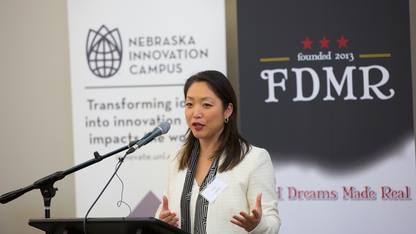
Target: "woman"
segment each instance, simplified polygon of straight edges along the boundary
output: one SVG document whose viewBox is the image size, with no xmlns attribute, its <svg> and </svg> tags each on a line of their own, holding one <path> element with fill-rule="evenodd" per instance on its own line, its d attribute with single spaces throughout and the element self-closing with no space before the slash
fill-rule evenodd
<svg viewBox="0 0 416 234">
<path fill-rule="evenodd" d="M 281 223 L 277 208 L 277 198 L 275 190 L 275 175 L 268 151 L 250 145 L 238 132 L 237 125 L 237 103 L 234 91 L 228 80 L 222 73 L 215 71 L 203 71 L 189 78 L 185 84 L 184 91 L 186 101 L 185 114 L 189 128 L 187 140 L 182 148 L 172 153 L 169 166 L 167 184 L 162 203 L 155 216 L 165 222 L 192 233 L 278 233 Z"/>
</svg>

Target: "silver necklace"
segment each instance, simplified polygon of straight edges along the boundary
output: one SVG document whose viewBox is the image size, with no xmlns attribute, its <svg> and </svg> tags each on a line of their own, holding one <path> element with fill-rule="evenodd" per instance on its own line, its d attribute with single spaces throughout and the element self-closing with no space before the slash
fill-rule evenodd
<svg viewBox="0 0 416 234">
<path fill-rule="evenodd" d="M 208 155 L 204 157 L 205 156 L 201 156 L 205 158 L 206 161 L 208 161 L 211 155 Z"/>
</svg>

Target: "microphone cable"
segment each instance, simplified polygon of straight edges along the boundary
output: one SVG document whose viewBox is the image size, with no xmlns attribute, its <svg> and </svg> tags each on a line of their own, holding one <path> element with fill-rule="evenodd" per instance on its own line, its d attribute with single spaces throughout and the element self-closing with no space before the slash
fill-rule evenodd
<svg viewBox="0 0 416 234">
<path fill-rule="evenodd" d="M 86 228 L 86 224 L 87 218 L 90 212 L 95 205 L 98 201 L 99 199 L 107 188 L 110 183 L 117 174 L 118 177 L 117 173 L 119 169 L 124 161 L 125 157 L 129 154 L 125 154 L 122 158 L 119 158 L 119 162 L 116 164 L 116 168 L 115 171 L 105 186 L 91 206 L 87 212 L 84 219 L 83 224 L 84 234 L 87 234 Z M 131 209 L 129 205 L 130 211 L 131 213 Z M 124 188 L 124 183 L 123 185 L 123 190 Z M 122 200 L 120 201 L 124 203 Z"/>
<path fill-rule="evenodd" d="M 121 192 L 121 197 L 119 201 L 117 203 L 117 207 L 119 207 L 120 208 L 122 204 L 125 204 L 129 209 L 129 215 L 127 217 L 131 215 L 132 213 L 131 207 L 127 203 L 123 201 L 124 187 L 124 183 L 118 174 L 116 173 L 117 178 L 118 178 L 121 183 L 122 187 Z M 116 169 L 114 170 L 117 170 L 117 166 L 123 162 L 125 157 L 125 155 L 123 158 L 119 158 L 119 162 L 116 165 Z"/>
</svg>

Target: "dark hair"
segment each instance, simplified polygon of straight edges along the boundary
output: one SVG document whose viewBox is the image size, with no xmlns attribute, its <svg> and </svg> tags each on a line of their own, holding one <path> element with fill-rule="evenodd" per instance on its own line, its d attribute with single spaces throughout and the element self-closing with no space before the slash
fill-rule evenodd
<svg viewBox="0 0 416 234">
<path fill-rule="evenodd" d="M 229 122 L 225 124 L 224 128 L 218 139 L 219 147 L 217 151 L 216 150 L 211 158 L 220 158 L 223 153 L 225 153 L 225 157 L 223 163 L 218 167 L 219 172 L 230 170 L 239 164 L 243 160 L 245 156 L 251 149 L 251 144 L 239 134 L 237 126 L 237 110 L 238 112 L 237 99 L 233 87 L 226 77 L 221 72 L 215 71 L 203 71 L 191 76 L 186 82 L 184 88 L 184 94 L 186 99 L 188 90 L 193 83 L 198 82 L 206 82 L 208 86 L 218 97 L 222 102 L 224 112 L 231 102 L 233 106 L 233 111 L 229 118 Z M 200 141 L 193 135 L 192 130 L 188 129 L 187 134 L 187 138 L 181 153 L 180 158 L 179 170 L 189 167 L 190 163 L 192 150 L 196 141 Z"/>
</svg>

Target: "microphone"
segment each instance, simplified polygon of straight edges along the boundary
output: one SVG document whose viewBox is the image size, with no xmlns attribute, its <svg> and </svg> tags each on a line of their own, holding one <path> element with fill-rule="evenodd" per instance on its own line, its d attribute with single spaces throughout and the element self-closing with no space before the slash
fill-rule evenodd
<svg viewBox="0 0 416 234">
<path fill-rule="evenodd" d="M 153 131 L 148 133 L 136 143 L 132 146 L 129 149 L 126 154 L 129 154 L 134 152 L 139 148 L 140 148 L 150 142 L 155 138 L 158 136 L 165 134 L 170 130 L 170 124 L 166 122 L 160 122 L 153 130 Z"/>
</svg>

